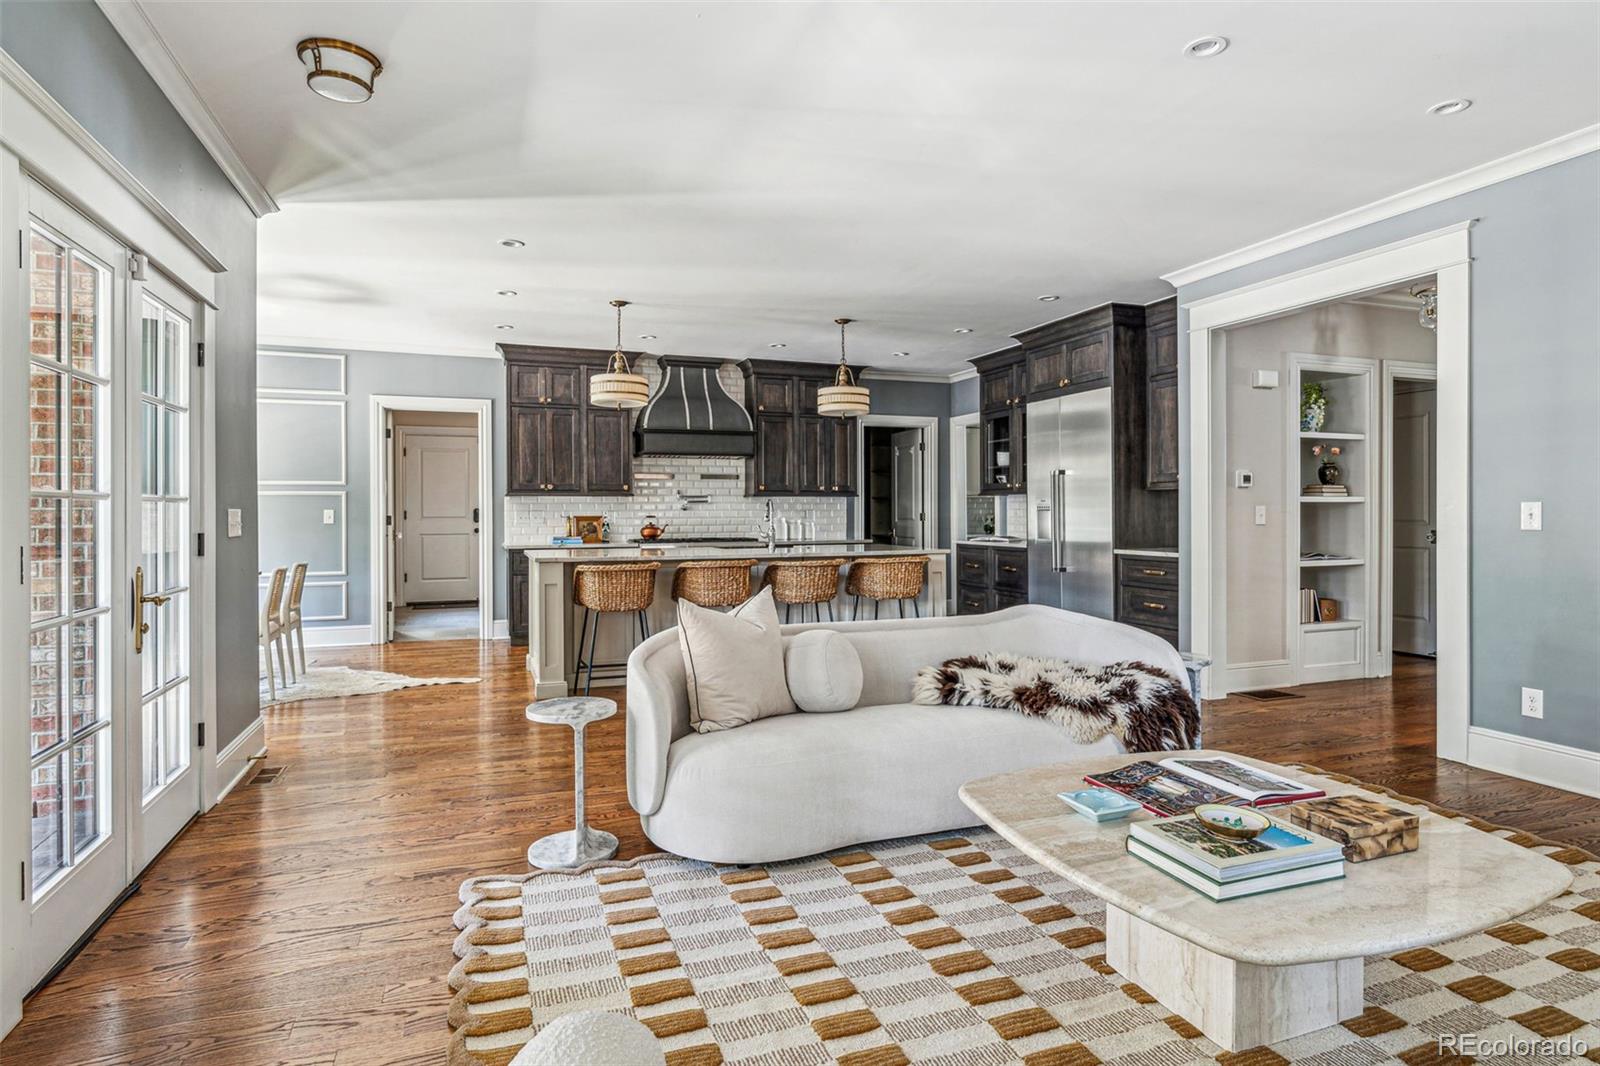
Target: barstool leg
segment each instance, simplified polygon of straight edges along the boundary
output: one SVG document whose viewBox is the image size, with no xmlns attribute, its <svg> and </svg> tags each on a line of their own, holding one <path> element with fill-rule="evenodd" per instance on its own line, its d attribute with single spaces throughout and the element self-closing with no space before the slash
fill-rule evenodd
<svg viewBox="0 0 1600 1066">
<path fill-rule="evenodd" d="M 878 620 L 879 616 L 879 612 L 881 605 L 881 601 L 877 599 L 873 599 L 874 613 L 874 620 Z"/>
<path fill-rule="evenodd" d="M 576 646 L 577 650 L 577 661 L 575 665 L 575 671 L 581 671 L 584 666 L 584 659 L 585 641 L 587 636 L 590 619 L 590 609 L 585 607 L 583 613 L 578 641 Z"/>
<path fill-rule="evenodd" d="M 920 618 L 920 610 L 918 598 L 912 598 L 911 601 L 912 604 L 914 617 Z"/>
<path fill-rule="evenodd" d="M 832 600 L 827 603 L 828 620 L 831 624 L 834 620 L 834 614 L 832 610 Z"/>
<path fill-rule="evenodd" d="M 851 620 L 857 620 L 859 616 L 859 612 L 860 594 L 855 594 L 852 606 Z"/>
<path fill-rule="evenodd" d="M 789 624 L 792 620 L 792 604 L 786 604 L 785 607 L 784 623 Z"/>
<path fill-rule="evenodd" d="M 587 675 L 585 689 L 585 695 L 589 695 L 592 689 L 592 680 L 597 644 L 599 622 L 604 615 L 597 613 L 590 636 L 590 649 L 587 658 Z"/>
<path fill-rule="evenodd" d="M 644 630 L 645 639 L 649 639 L 653 634 L 649 621 L 647 611 L 641 610 L 640 614 L 642 623 Z"/>
</svg>

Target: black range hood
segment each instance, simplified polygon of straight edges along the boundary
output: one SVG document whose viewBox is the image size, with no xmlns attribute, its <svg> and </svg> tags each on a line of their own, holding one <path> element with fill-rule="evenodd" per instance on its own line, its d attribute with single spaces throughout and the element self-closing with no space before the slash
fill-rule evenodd
<svg viewBox="0 0 1600 1066">
<path fill-rule="evenodd" d="M 634 452 L 636 456 L 696 456 L 749 458 L 754 455 L 754 425 L 744 406 L 726 393 L 717 378 L 721 360 L 675 356 L 660 356 L 658 362 L 662 377 L 655 392 L 636 420 L 634 432 Z"/>
</svg>

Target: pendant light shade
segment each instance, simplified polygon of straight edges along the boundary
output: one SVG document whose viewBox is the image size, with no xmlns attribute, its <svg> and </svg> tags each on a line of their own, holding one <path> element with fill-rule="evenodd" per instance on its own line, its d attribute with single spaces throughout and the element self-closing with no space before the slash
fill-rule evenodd
<svg viewBox="0 0 1600 1066">
<path fill-rule="evenodd" d="M 621 332 L 621 310 L 629 301 L 617 299 L 609 302 L 616 310 L 616 347 L 606 373 L 593 375 L 590 379 L 589 404 L 595 406 L 616 409 L 635 409 L 644 407 L 649 400 L 649 386 L 646 378 L 632 370 L 622 349 Z"/>
<path fill-rule="evenodd" d="M 856 382 L 855 375 L 847 365 L 845 353 L 845 328 L 852 320 L 843 318 L 833 320 L 840 326 L 840 360 L 833 384 L 817 390 L 818 413 L 825 416 L 858 417 L 870 413 L 870 391 Z"/>
</svg>

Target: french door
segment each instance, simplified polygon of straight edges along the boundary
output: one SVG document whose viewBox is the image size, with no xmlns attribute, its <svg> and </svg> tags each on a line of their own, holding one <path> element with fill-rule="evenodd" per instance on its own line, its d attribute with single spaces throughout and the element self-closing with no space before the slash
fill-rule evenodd
<svg viewBox="0 0 1600 1066">
<path fill-rule="evenodd" d="M 27 212 L 23 263 L 27 345 L 2 368 L 6 382 L 26 381 L 27 451 L 5 461 L 27 466 L 25 482 L 8 475 L 6 485 L 25 484 L 27 646 L 3 652 L 25 657 L 27 781 L 5 781 L 7 798 L 27 790 L 27 804 L 5 802 L 4 817 L 27 816 L 29 849 L 22 876 L 29 918 L 24 970 L 30 984 L 44 977 L 200 807 L 200 790 L 190 695 L 194 687 L 193 578 L 196 468 L 189 444 L 196 395 L 193 335 L 200 310 L 194 299 L 159 277 L 135 278 L 129 251 L 32 181 L 24 183 Z M 23 734 L 14 722 L 5 726 L 7 738 Z"/>
</svg>

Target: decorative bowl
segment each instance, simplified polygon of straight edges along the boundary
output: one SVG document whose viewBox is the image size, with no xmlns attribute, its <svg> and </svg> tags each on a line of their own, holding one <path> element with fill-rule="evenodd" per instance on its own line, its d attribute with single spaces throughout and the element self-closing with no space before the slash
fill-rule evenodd
<svg viewBox="0 0 1600 1066">
<path fill-rule="evenodd" d="M 1205 804 L 1195 807 L 1196 818 L 1212 833 L 1234 839 L 1253 839 L 1271 827 L 1272 823 L 1268 817 L 1255 809 L 1217 804 Z"/>
<path fill-rule="evenodd" d="M 1142 808 L 1139 804 L 1112 790 L 1101 788 L 1091 788 L 1077 791 L 1059 793 L 1058 797 L 1079 815 L 1096 823 L 1111 822 L 1125 817 Z"/>
</svg>

